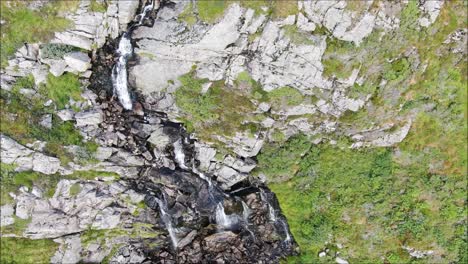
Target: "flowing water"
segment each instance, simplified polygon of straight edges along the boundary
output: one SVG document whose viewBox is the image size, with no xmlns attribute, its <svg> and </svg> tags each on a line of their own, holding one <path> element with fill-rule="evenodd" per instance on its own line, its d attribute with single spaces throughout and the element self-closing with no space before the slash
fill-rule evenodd
<svg viewBox="0 0 468 264">
<path fill-rule="evenodd" d="M 127 32 L 123 33 L 119 43 L 117 53 L 119 57 L 112 70 L 112 79 L 114 94 L 118 97 L 119 101 L 123 107 L 127 110 L 131 110 L 133 107 L 132 100 L 128 88 L 128 84 L 127 67 L 128 59 L 132 56 L 133 52 L 133 47 L 131 41 L 131 31 L 136 27 L 131 25 Z M 146 5 L 143 9 L 142 13 L 137 15 L 139 22 L 136 26 L 142 25 L 143 21 L 150 13 L 150 12 L 154 7 L 154 3 L 151 1 L 150 5 Z"/>
<path fill-rule="evenodd" d="M 233 223 L 229 215 L 226 214 L 225 211 L 222 201 L 217 205 L 215 214 L 216 222 L 217 224 L 224 228 L 229 228 Z"/>
<path fill-rule="evenodd" d="M 165 203 L 161 200 L 156 198 L 157 203 L 158 203 L 161 215 L 161 217 L 165 225 L 171 239 L 172 244 L 174 248 L 177 248 L 178 243 L 178 239 L 176 234 L 176 230 L 173 228 L 172 221 L 170 216 L 167 212 L 167 209 Z"/>
<path fill-rule="evenodd" d="M 185 164 L 185 155 L 183 147 L 182 140 L 180 139 L 173 143 L 174 150 L 175 160 L 180 167 L 180 168 L 184 169 L 188 169 L 188 168 Z"/>
</svg>

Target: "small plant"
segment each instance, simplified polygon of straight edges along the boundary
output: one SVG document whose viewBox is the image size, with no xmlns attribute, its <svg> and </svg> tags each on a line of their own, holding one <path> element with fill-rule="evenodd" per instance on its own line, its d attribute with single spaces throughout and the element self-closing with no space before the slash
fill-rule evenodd
<svg viewBox="0 0 468 264">
<path fill-rule="evenodd" d="M 290 106 L 295 106 L 301 104 L 304 100 L 304 96 L 296 89 L 289 87 L 281 87 L 269 92 L 268 96 L 269 96 L 272 107 L 276 108 L 277 109 L 281 109 Z"/>
<path fill-rule="evenodd" d="M 78 50 L 77 48 L 69 45 L 57 43 L 45 43 L 47 44 L 42 44 L 40 47 L 41 56 L 44 58 L 53 59 L 62 59 L 65 54 Z"/>
</svg>

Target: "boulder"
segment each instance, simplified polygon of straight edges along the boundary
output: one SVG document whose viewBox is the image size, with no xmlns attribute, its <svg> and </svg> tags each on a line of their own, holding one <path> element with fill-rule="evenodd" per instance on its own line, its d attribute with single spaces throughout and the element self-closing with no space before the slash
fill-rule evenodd
<svg viewBox="0 0 468 264">
<path fill-rule="evenodd" d="M 73 71 L 80 72 L 84 72 L 90 68 L 91 66 L 91 60 L 88 56 L 88 55 L 82 52 L 72 52 L 65 55 L 64 54 L 64 59 L 67 64 Z"/>
<path fill-rule="evenodd" d="M 147 141 L 157 148 L 158 150 L 163 151 L 171 142 L 171 141 L 170 137 L 166 134 L 164 133 L 163 128 L 164 127 L 158 127 L 154 132 L 153 131 Z"/>
<path fill-rule="evenodd" d="M 76 125 L 79 127 L 90 125 L 92 126 L 96 126 L 100 125 L 103 121 L 104 119 L 102 111 L 98 110 L 91 110 L 89 111 L 81 112 L 76 114 L 75 117 L 76 121 Z"/>
</svg>

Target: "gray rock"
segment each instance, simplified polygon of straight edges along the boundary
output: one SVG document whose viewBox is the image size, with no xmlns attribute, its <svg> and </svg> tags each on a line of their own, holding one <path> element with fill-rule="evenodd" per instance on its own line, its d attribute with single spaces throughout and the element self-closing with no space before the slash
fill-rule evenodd
<svg viewBox="0 0 468 264">
<path fill-rule="evenodd" d="M 79 128 L 80 127 L 88 125 L 97 126 L 102 123 L 104 119 L 102 111 L 98 110 L 93 110 L 89 111 L 81 112 L 75 114 L 76 124 Z"/>
<path fill-rule="evenodd" d="M 139 6 L 139 2 L 137 1 L 119 1 L 117 2 L 118 8 L 118 20 L 121 30 L 126 30 L 126 28 L 127 24 L 133 20 L 137 10 Z"/>
<path fill-rule="evenodd" d="M 91 66 L 91 60 L 88 56 L 88 55 L 82 52 L 72 52 L 65 55 L 64 54 L 64 59 L 67 64 L 73 71 L 80 72 L 84 72 L 90 68 Z"/>
<path fill-rule="evenodd" d="M 182 239 L 177 244 L 179 249 L 183 249 L 186 246 L 191 243 L 196 236 L 198 232 L 195 230 L 193 230 Z"/>
<path fill-rule="evenodd" d="M 165 149 L 171 142 L 170 137 L 164 133 L 163 129 L 162 127 L 158 127 L 150 136 L 147 141 L 153 145 L 158 149 L 161 151 Z"/>
<path fill-rule="evenodd" d="M 95 154 L 94 153 L 95 158 L 102 161 L 107 159 L 110 158 L 114 151 L 114 148 L 106 147 L 98 147 Z"/>
<path fill-rule="evenodd" d="M 69 121 L 74 119 L 75 112 L 73 110 L 69 109 L 65 109 L 63 110 L 57 111 L 57 114 L 62 121 Z"/>
<path fill-rule="evenodd" d="M 8 204 L 1 206 L 0 211 L 1 212 L 0 217 L 0 226 L 5 226 L 13 224 L 15 221 L 13 217 L 14 213 L 14 209 L 12 205 L 11 204 Z"/>
<path fill-rule="evenodd" d="M 242 174 L 231 168 L 227 166 L 222 166 L 220 170 L 216 173 L 218 182 L 222 183 L 221 186 L 224 189 L 228 189 L 232 186 L 247 178 L 248 174 Z"/>
<path fill-rule="evenodd" d="M 59 159 L 54 157 L 50 157 L 45 155 L 41 153 L 35 153 L 33 156 L 32 162 L 33 170 L 44 174 L 55 174 L 59 169 L 61 164 Z"/>
<path fill-rule="evenodd" d="M 65 238 L 58 238 L 53 241 L 60 243 L 61 245 L 57 251 L 51 259 L 50 263 L 71 263 L 69 264 L 78 263 L 81 259 L 81 253 L 82 248 L 81 241 L 79 234 L 74 236 L 70 236 Z"/>
<path fill-rule="evenodd" d="M 211 161 L 212 161 L 216 154 L 216 149 L 212 148 L 207 145 L 199 144 L 201 143 L 196 142 L 195 144 L 196 154 L 196 158 L 200 163 L 199 168 L 202 170 L 207 170 L 209 166 Z"/>
<path fill-rule="evenodd" d="M 43 116 L 40 121 L 39 124 L 44 127 L 48 129 L 51 129 L 52 127 L 52 116 L 51 114 L 47 114 Z"/>
</svg>

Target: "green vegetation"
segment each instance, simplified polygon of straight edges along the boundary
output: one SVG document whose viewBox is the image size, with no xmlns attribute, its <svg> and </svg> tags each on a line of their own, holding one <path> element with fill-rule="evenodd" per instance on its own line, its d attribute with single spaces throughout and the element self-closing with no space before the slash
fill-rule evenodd
<svg viewBox="0 0 468 264">
<path fill-rule="evenodd" d="M 70 188 L 69 192 L 70 196 L 75 196 L 81 191 L 81 187 L 79 183 L 74 183 L 76 184 L 73 184 Z"/>
<path fill-rule="evenodd" d="M 286 36 L 290 38 L 291 42 L 298 45 L 312 45 L 315 43 L 308 37 L 308 33 L 300 31 L 297 27 L 296 25 L 287 25 L 282 27 L 284 31 Z"/>
<path fill-rule="evenodd" d="M 0 39 L 2 44 L 1 53 L 1 66 L 4 67 L 7 65 L 7 59 L 25 42 L 30 43 L 43 42 L 52 37 L 54 32 L 63 30 L 70 26 L 70 21 L 58 16 L 59 12 L 63 11 L 66 5 L 72 7 L 69 2 L 65 3 L 52 3 L 47 5 L 39 10 L 34 11 L 26 7 L 26 1 L 1 1 L 1 19 L 5 21 L 5 24 L 2 24 L 2 34 Z"/>
<path fill-rule="evenodd" d="M 314 146 L 295 137 L 283 142 L 279 139 L 265 147 L 257 158 L 259 163 L 257 173 L 264 173 L 271 182 L 270 186 L 277 196 L 301 250 L 300 256 L 289 258 L 288 263 L 330 263 L 335 261 L 331 256 L 318 259 L 318 253 L 326 248 L 330 249 L 331 255 L 339 250 L 341 257 L 352 263 L 466 263 L 466 228 L 467 110 L 467 68 L 465 55 L 453 53 L 454 44 L 442 43 L 457 29 L 466 27 L 466 5 L 456 1 L 445 4 L 436 22 L 427 29 L 416 29 L 419 12 L 416 1 L 410 1 L 401 14 L 401 27 L 382 36 L 379 32 L 374 32 L 358 46 L 329 37 L 324 58 L 325 74 L 344 78 L 355 68 L 361 68 L 360 75 L 367 78 L 362 85 L 355 84 L 349 91 L 349 96 L 357 98 L 371 94 L 371 106 L 356 112 L 348 112 L 339 118 L 340 126 L 352 129 L 365 129 L 388 122 L 398 124 L 403 119 L 413 118 L 411 130 L 403 142 L 392 148 L 366 148 L 358 150 L 349 149 L 347 139 L 338 140 L 337 146 L 323 144 Z M 433 250 L 434 254 L 420 260 L 411 257 L 402 245 L 422 250 Z M 384 86 L 378 86 L 384 78 L 388 83 Z M 409 52 L 412 47 L 416 48 L 416 52 Z M 337 244 L 345 246 L 338 250 Z"/>
<path fill-rule="evenodd" d="M 257 169 L 266 175 L 270 181 L 275 182 L 292 178 L 297 172 L 299 168 L 298 166 L 302 156 L 311 148 L 308 138 L 304 135 L 298 135 L 290 139 L 282 145 L 282 142 L 265 146 L 262 150 L 260 155 L 257 156 L 258 162 Z"/>
<path fill-rule="evenodd" d="M 283 210 L 288 218 L 292 233 L 301 247 L 300 257 L 289 259 L 294 263 L 327 263 L 333 259 L 318 259 L 317 254 L 327 246 L 326 242 L 345 245 L 345 249 L 340 250 L 341 256 L 353 263 L 367 263 L 380 262 L 382 256 L 390 263 L 410 263 L 410 255 L 402 249 L 401 244 L 423 249 L 435 249 L 438 256 L 445 255 L 446 262 L 457 261 L 464 256 L 464 227 L 458 224 L 466 212 L 463 208 L 466 182 L 462 177 L 447 177 L 431 173 L 427 162 L 425 168 L 416 160 L 411 164 L 402 164 L 407 161 L 407 155 L 400 160 L 390 149 L 376 149 L 358 150 L 342 149 L 326 145 L 315 146 L 295 164 L 297 171 L 293 180 L 286 183 L 269 185 L 277 195 Z M 288 141 L 289 150 L 304 144 Z M 262 155 L 271 156 L 274 151 L 270 151 Z M 282 171 L 278 165 L 277 171 Z"/>
<path fill-rule="evenodd" d="M 1 192 L 0 205 L 9 204 L 14 203 L 13 199 L 9 195 L 10 192 L 15 193 L 21 186 L 25 186 L 31 189 L 33 186 L 37 186 L 44 192 L 44 196 L 49 198 L 54 195 L 56 186 L 61 179 L 78 180 L 95 180 L 96 177 L 114 177 L 115 181 L 119 179 L 119 175 L 115 173 L 109 172 L 87 171 L 76 171 L 72 174 L 64 176 L 58 175 L 60 174 L 47 175 L 40 173 L 31 171 L 15 172 L 16 166 L 3 163 L 1 163 L 1 179 L 2 185 L 0 186 Z M 80 191 L 78 182 L 77 186 L 73 185 L 70 193 L 72 196 L 76 194 Z"/>
<path fill-rule="evenodd" d="M 0 124 L 2 128 L 2 132 L 18 141 L 22 144 L 31 143 L 37 140 L 46 141 L 47 143 L 45 150 L 47 154 L 60 158 L 64 165 L 73 160 L 73 155 L 66 150 L 64 146 L 71 145 L 76 145 L 82 149 L 77 157 L 77 161 L 82 163 L 93 161 L 92 157 L 92 153 L 96 151 L 97 144 L 92 142 L 83 142 L 83 138 L 79 132 L 75 129 L 72 121 L 63 122 L 55 115 L 52 116 L 52 127 L 49 129 L 44 127 L 39 124 L 44 115 L 54 113 L 53 106 L 45 107 L 44 104 L 47 98 L 52 98 L 59 108 L 63 108 L 70 98 L 76 100 L 81 100 L 81 90 L 77 75 L 66 74 L 59 77 L 49 75 L 47 84 L 40 87 L 39 91 L 43 96 L 36 95 L 31 98 L 20 93 L 20 89 L 24 88 L 31 89 L 35 89 L 34 79 L 31 75 L 17 79 L 17 81 L 13 87 L 11 92 L 3 91 L 0 96 L 0 101 L 3 107 L 0 112 Z"/>
<path fill-rule="evenodd" d="M 66 74 L 56 77 L 51 74 L 48 75 L 46 84 L 40 88 L 40 92 L 44 94 L 48 98 L 52 99 L 56 104 L 59 109 L 63 109 L 70 99 L 77 101 L 82 100 L 81 95 L 81 85 L 76 75 L 70 73 L 66 73 Z"/>
<path fill-rule="evenodd" d="M 69 45 L 57 43 L 45 43 L 47 44 L 42 44 L 40 47 L 41 55 L 43 58 L 56 59 L 62 59 L 64 55 L 70 52 L 78 50 L 77 48 Z"/>
<path fill-rule="evenodd" d="M 247 115 L 255 109 L 248 97 L 249 96 L 251 87 L 234 87 L 229 87 L 225 86 L 223 81 L 213 82 L 211 86 L 206 93 L 202 93 L 202 86 L 207 80 L 195 78 L 195 71 L 192 72 L 180 78 L 182 85 L 175 93 L 177 106 L 182 110 L 184 121 L 189 130 L 198 132 L 200 137 L 211 140 L 213 135 L 231 135 L 236 131 L 240 131 L 248 120 L 255 117 Z M 249 83 L 243 83 L 245 86 Z"/>
<path fill-rule="evenodd" d="M 14 216 L 13 215 L 14 221 L 14 223 L 10 225 L 1 227 L 1 233 L 4 234 L 12 234 L 16 235 L 21 236 L 31 221 L 31 219 L 22 219 L 18 217 Z"/>
<path fill-rule="evenodd" d="M 284 108 L 288 106 L 295 106 L 301 104 L 304 100 L 304 96 L 296 89 L 289 87 L 282 87 L 274 90 L 270 92 L 269 93 L 268 95 L 273 106 L 277 108 Z"/>
<path fill-rule="evenodd" d="M 215 22 L 223 16 L 225 10 L 229 4 L 229 2 L 228 1 L 220 0 L 221 1 L 215 0 L 207 0 L 203 1 L 197 1 L 199 18 L 203 21 L 210 24 Z"/>
<path fill-rule="evenodd" d="M 193 3 L 191 2 L 185 7 L 184 11 L 178 16 L 178 20 L 186 22 L 189 27 L 193 26 L 197 21 L 197 18 L 194 12 Z"/>
<path fill-rule="evenodd" d="M 99 12 L 103 13 L 107 11 L 107 6 L 105 1 L 103 1 L 91 0 L 89 8 L 90 11 L 95 12 Z"/>
<path fill-rule="evenodd" d="M 1 246 L 0 263 L 49 263 L 50 259 L 55 253 L 59 246 L 60 245 L 56 243 L 51 239 L 32 240 L 23 238 L 11 238 L 2 237 L 1 241 L 0 239 Z"/>
</svg>

